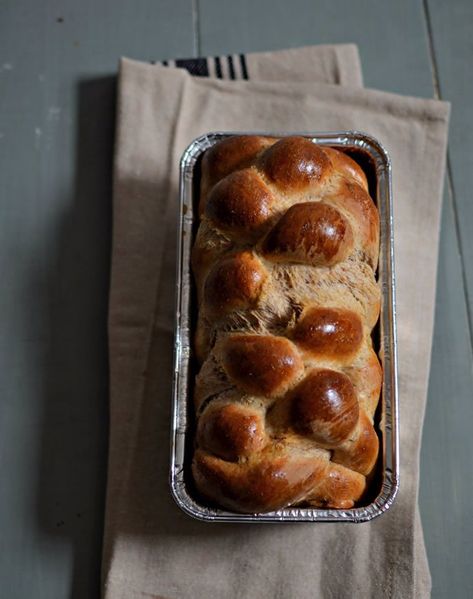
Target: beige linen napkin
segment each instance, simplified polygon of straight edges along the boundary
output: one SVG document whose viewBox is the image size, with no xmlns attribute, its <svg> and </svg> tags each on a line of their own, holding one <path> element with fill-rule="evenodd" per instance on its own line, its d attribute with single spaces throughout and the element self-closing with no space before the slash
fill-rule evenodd
<svg viewBox="0 0 473 599">
<path fill-rule="evenodd" d="M 115 166 L 113 255 L 109 322 L 111 411 L 109 470 L 103 572 L 106 599 L 161 598 L 266 599 L 428 597 L 430 580 L 417 506 L 419 448 L 426 395 L 432 335 L 439 224 L 449 106 L 436 101 L 403 97 L 362 88 L 358 56 L 354 46 L 310 48 L 247 57 L 249 81 L 223 81 L 193 77 L 183 70 L 123 60 L 120 69 L 118 119 Z M 380 518 L 366 524 L 272 524 L 262 525 L 210 524 L 192 520 L 174 505 L 168 489 L 169 439 L 174 311 L 175 261 L 179 157 L 193 138 L 212 130 L 257 130 L 318 131 L 356 128 L 371 133 L 387 146 L 393 164 L 398 306 L 401 424 L 401 489 L 393 507 Z M 256 73 L 269 81 L 253 80 Z"/>
</svg>

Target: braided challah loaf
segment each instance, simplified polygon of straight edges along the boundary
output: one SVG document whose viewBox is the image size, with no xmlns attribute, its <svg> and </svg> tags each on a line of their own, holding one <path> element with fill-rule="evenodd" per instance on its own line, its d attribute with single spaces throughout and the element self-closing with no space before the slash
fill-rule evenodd
<svg viewBox="0 0 473 599">
<path fill-rule="evenodd" d="M 197 418 L 196 446 L 192 467 L 194 479 L 200 493 L 211 501 L 232 510 L 249 513 L 273 510 L 292 505 L 351 508 L 362 496 L 378 455 L 378 438 L 372 423 L 379 398 L 382 378 L 381 366 L 372 347 L 371 332 L 379 316 L 380 295 L 375 276 L 378 261 L 379 225 L 378 211 L 369 195 L 365 174 L 356 162 L 340 151 L 316 144 L 304 137 L 270 138 L 255 136 L 234 136 L 217 143 L 203 155 L 199 223 L 192 259 L 199 305 L 195 347 L 201 367 L 194 386 Z"/>
</svg>

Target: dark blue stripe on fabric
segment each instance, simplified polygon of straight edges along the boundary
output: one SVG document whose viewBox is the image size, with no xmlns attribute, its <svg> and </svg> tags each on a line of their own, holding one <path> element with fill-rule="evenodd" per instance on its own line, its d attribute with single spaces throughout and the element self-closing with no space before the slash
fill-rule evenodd
<svg viewBox="0 0 473 599">
<path fill-rule="evenodd" d="M 222 71 L 220 57 L 215 57 L 215 61 L 216 73 L 217 78 L 222 79 Z"/>
<path fill-rule="evenodd" d="M 242 72 L 243 79 L 247 80 L 249 79 L 246 61 L 246 58 L 244 54 L 241 54 L 239 55 Z"/>
<path fill-rule="evenodd" d="M 208 67 L 206 58 L 193 58 L 191 59 L 178 59 L 175 61 L 176 67 L 186 69 L 191 75 L 195 76 L 208 77 L 209 75 Z"/>
<path fill-rule="evenodd" d="M 227 55 L 229 69 L 230 77 L 231 80 L 235 80 L 236 79 L 234 66 L 233 59 L 233 58 L 230 54 L 228 57 Z"/>
</svg>

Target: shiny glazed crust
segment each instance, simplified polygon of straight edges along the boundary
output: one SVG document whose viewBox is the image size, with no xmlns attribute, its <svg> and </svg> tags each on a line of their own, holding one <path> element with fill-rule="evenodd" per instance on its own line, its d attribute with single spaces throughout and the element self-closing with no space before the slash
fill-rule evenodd
<svg viewBox="0 0 473 599">
<path fill-rule="evenodd" d="M 204 153 L 199 207 L 200 223 L 193 249 L 192 262 L 198 297 L 198 318 L 194 349 L 200 364 L 194 394 L 197 417 L 196 441 L 192 469 L 197 488 L 205 498 L 230 510 L 253 513 L 300 505 L 348 509 L 361 500 L 378 456 L 378 437 L 372 423 L 382 384 L 381 367 L 372 346 L 371 331 L 379 316 L 380 294 L 375 276 L 379 244 L 379 215 L 369 194 L 366 177 L 359 165 L 341 151 L 317 145 L 303 137 L 270 138 L 255 136 L 233 136 L 220 142 Z"/>
</svg>

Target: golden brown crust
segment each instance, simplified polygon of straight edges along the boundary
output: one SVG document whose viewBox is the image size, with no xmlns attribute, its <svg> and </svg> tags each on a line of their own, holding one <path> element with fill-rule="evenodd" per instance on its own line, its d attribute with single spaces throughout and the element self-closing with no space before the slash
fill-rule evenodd
<svg viewBox="0 0 473 599">
<path fill-rule="evenodd" d="M 199 449 L 195 453 L 192 469 L 195 481 L 201 493 L 209 499 L 231 510 L 252 513 L 275 510 L 300 501 L 319 478 L 323 477 L 328 465 L 328 460 L 310 455 L 292 455 L 283 451 L 263 452 L 253 461 L 239 463 L 224 461 Z"/>
<path fill-rule="evenodd" d="M 343 309 L 320 307 L 310 307 L 298 322 L 293 335 L 294 341 L 313 356 L 321 358 L 325 357 L 335 360 L 346 359 L 359 349 L 363 339 L 363 326 L 360 316 L 355 312 Z"/>
<path fill-rule="evenodd" d="M 329 159 L 334 169 L 341 173 L 347 177 L 352 179 L 359 185 L 368 191 L 368 182 L 365 173 L 357 163 L 343 152 L 326 146 L 324 146 L 323 151 Z"/>
<path fill-rule="evenodd" d="M 379 445 L 378 437 L 371 422 L 365 412 L 361 412 L 357 428 L 352 438 L 338 447 L 334 452 L 332 458 L 333 461 L 364 475 L 370 474 L 375 464 L 378 455 Z"/>
<path fill-rule="evenodd" d="M 352 366 L 345 369 L 354 386 L 360 403 L 371 417 L 374 413 L 379 400 L 383 378 L 382 367 L 376 354 L 372 348 L 368 347 L 361 351 L 359 358 Z"/>
<path fill-rule="evenodd" d="M 336 191 L 331 191 L 325 196 L 324 201 L 350 214 L 356 223 L 360 249 L 365 252 L 370 265 L 373 267 L 377 266 L 379 246 L 379 214 L 372 200 L 366 191 L 359 185 L 355 182 L 347 179 L 342 179 Z"/>
<path fill-rule="evenodd" d="M 240 241 L 248 239 L 258 238 L 261 233 L 262 228 L 271 216 L 271 209 L 275 201 L 274 197 L 267 186 L 263 182 L 254 169 L 244 169 L 230 174 L 214 186 L 210 192 L 206 203 L 205 214 L 213 223 L 216 227 L 224 231 L 231 237 L 237 236 Z"/>
<path fill-rule="evenodd" d="M 263 149 L 274 143 L 274 139 L 251 135 L 249 136 L 237 136 L 229 137 L 211 147 L 204 155 L 202 165 L 202 183 L 200 209 L 201 214 L 204 209 L 208 191 L 219 181 L 231 173 L 249 166 Z"/>
<path fill-rule="evenodd" d="M 227 257 L 218 262 L 208 275 L 205 282 L 204 291 L 204 299 L 209 309 L 215 317 L 227 312 L 251 307 L 257 300 L 261 292 L 262 286 L 266 278 L 267 274 L 260 261 L 250 251 L 244 251 Z"/>
<path fill-rule="evenodd" d="M 322 202 L 308 202 L 293 205 L 283 216 L 265 239 L 262 246 L 262 254 L 268 260 L 287 263 L 293 262 L 318 266 L 330 266 L 345 259 L 353 246 L 353 236 L 351 227 L 344 216 L 334 208 Z"/>
<path fill-rule="evenodd" d="M 197 442 L 199 446 L 226 460 L 235 461 L 242 457 L 246 457 L 261 450 L 265 444 L 266 438 L 261 411 L 249 409 L 237 404 L 231 403 L 222 405 L 212 405 L 200 416 L 197 434 Z"/>
<path fill-rule="evenodd" d="M 243 512 L 269 511 L 296 504 L 349 510 L 361 499 L 378 457 L 379 441 L 373 423 L 382 383 L 382 371 L 371 341 L 371 330 L 379 315 L 380 296 L 375 277 L 379 240 L 379 216 L 362 169 L 348 155 L 298 136 L 278 139 L 254 136 L 235 136 L 214 145 L 203 157 L 201 191 L 201 221 L 193 249 L 192 264 L 197 284 L 199 307 L 195 345 L 201 365 L 194 393 L 197 416 L 196 448 L 192 468 L 197 489 L 205 498 L 228 509 Z"/>
<path fill-rule="evenodd" d="M 303 364 L 297 348 L 289 340 L 281 337 L 244 334 L 246 335 L 232 335 L 228 337 L 217 347 L 216 351 L 221 353 L 221 362 L 230 379 L 240 388 L 247 393 L 265 397 L 273 397 L 283 394 L 299 377 L 303 371 Z"/>
<path fill-rule="evenodd" d="M 319 485 L 315 487 L 313 493 L 308 499 L 308 503 L 314 506 L 341 509 L 351 509 L 363 494 L 366 488 L 366 480 L 364 476 L 336 464 L 331 464 L 327 470 Z"/>
<path fill-rule="evenodd" d="M 321 369 L 310 372 L 298 387 L 292 400 L 293 406 L 292 414 L 294 426 L 325 447 L 336 447 L 345 440 L 353 430 L 359 419 L 359 406 L 352 383 L 348 377 L 340 372 L 327 369 Z"/>
<path fill-rule="evenodd" d="M 288 191 L 296 191 L 308 186 L 318 184 L 332 170 L 330 161 L 322 150 L 308 139 L 299 137 L 287 137 L 281 139 L 265 152 L 263 162 L 263 169 L 269 180 L 279 188 Z"/>
</svg>

